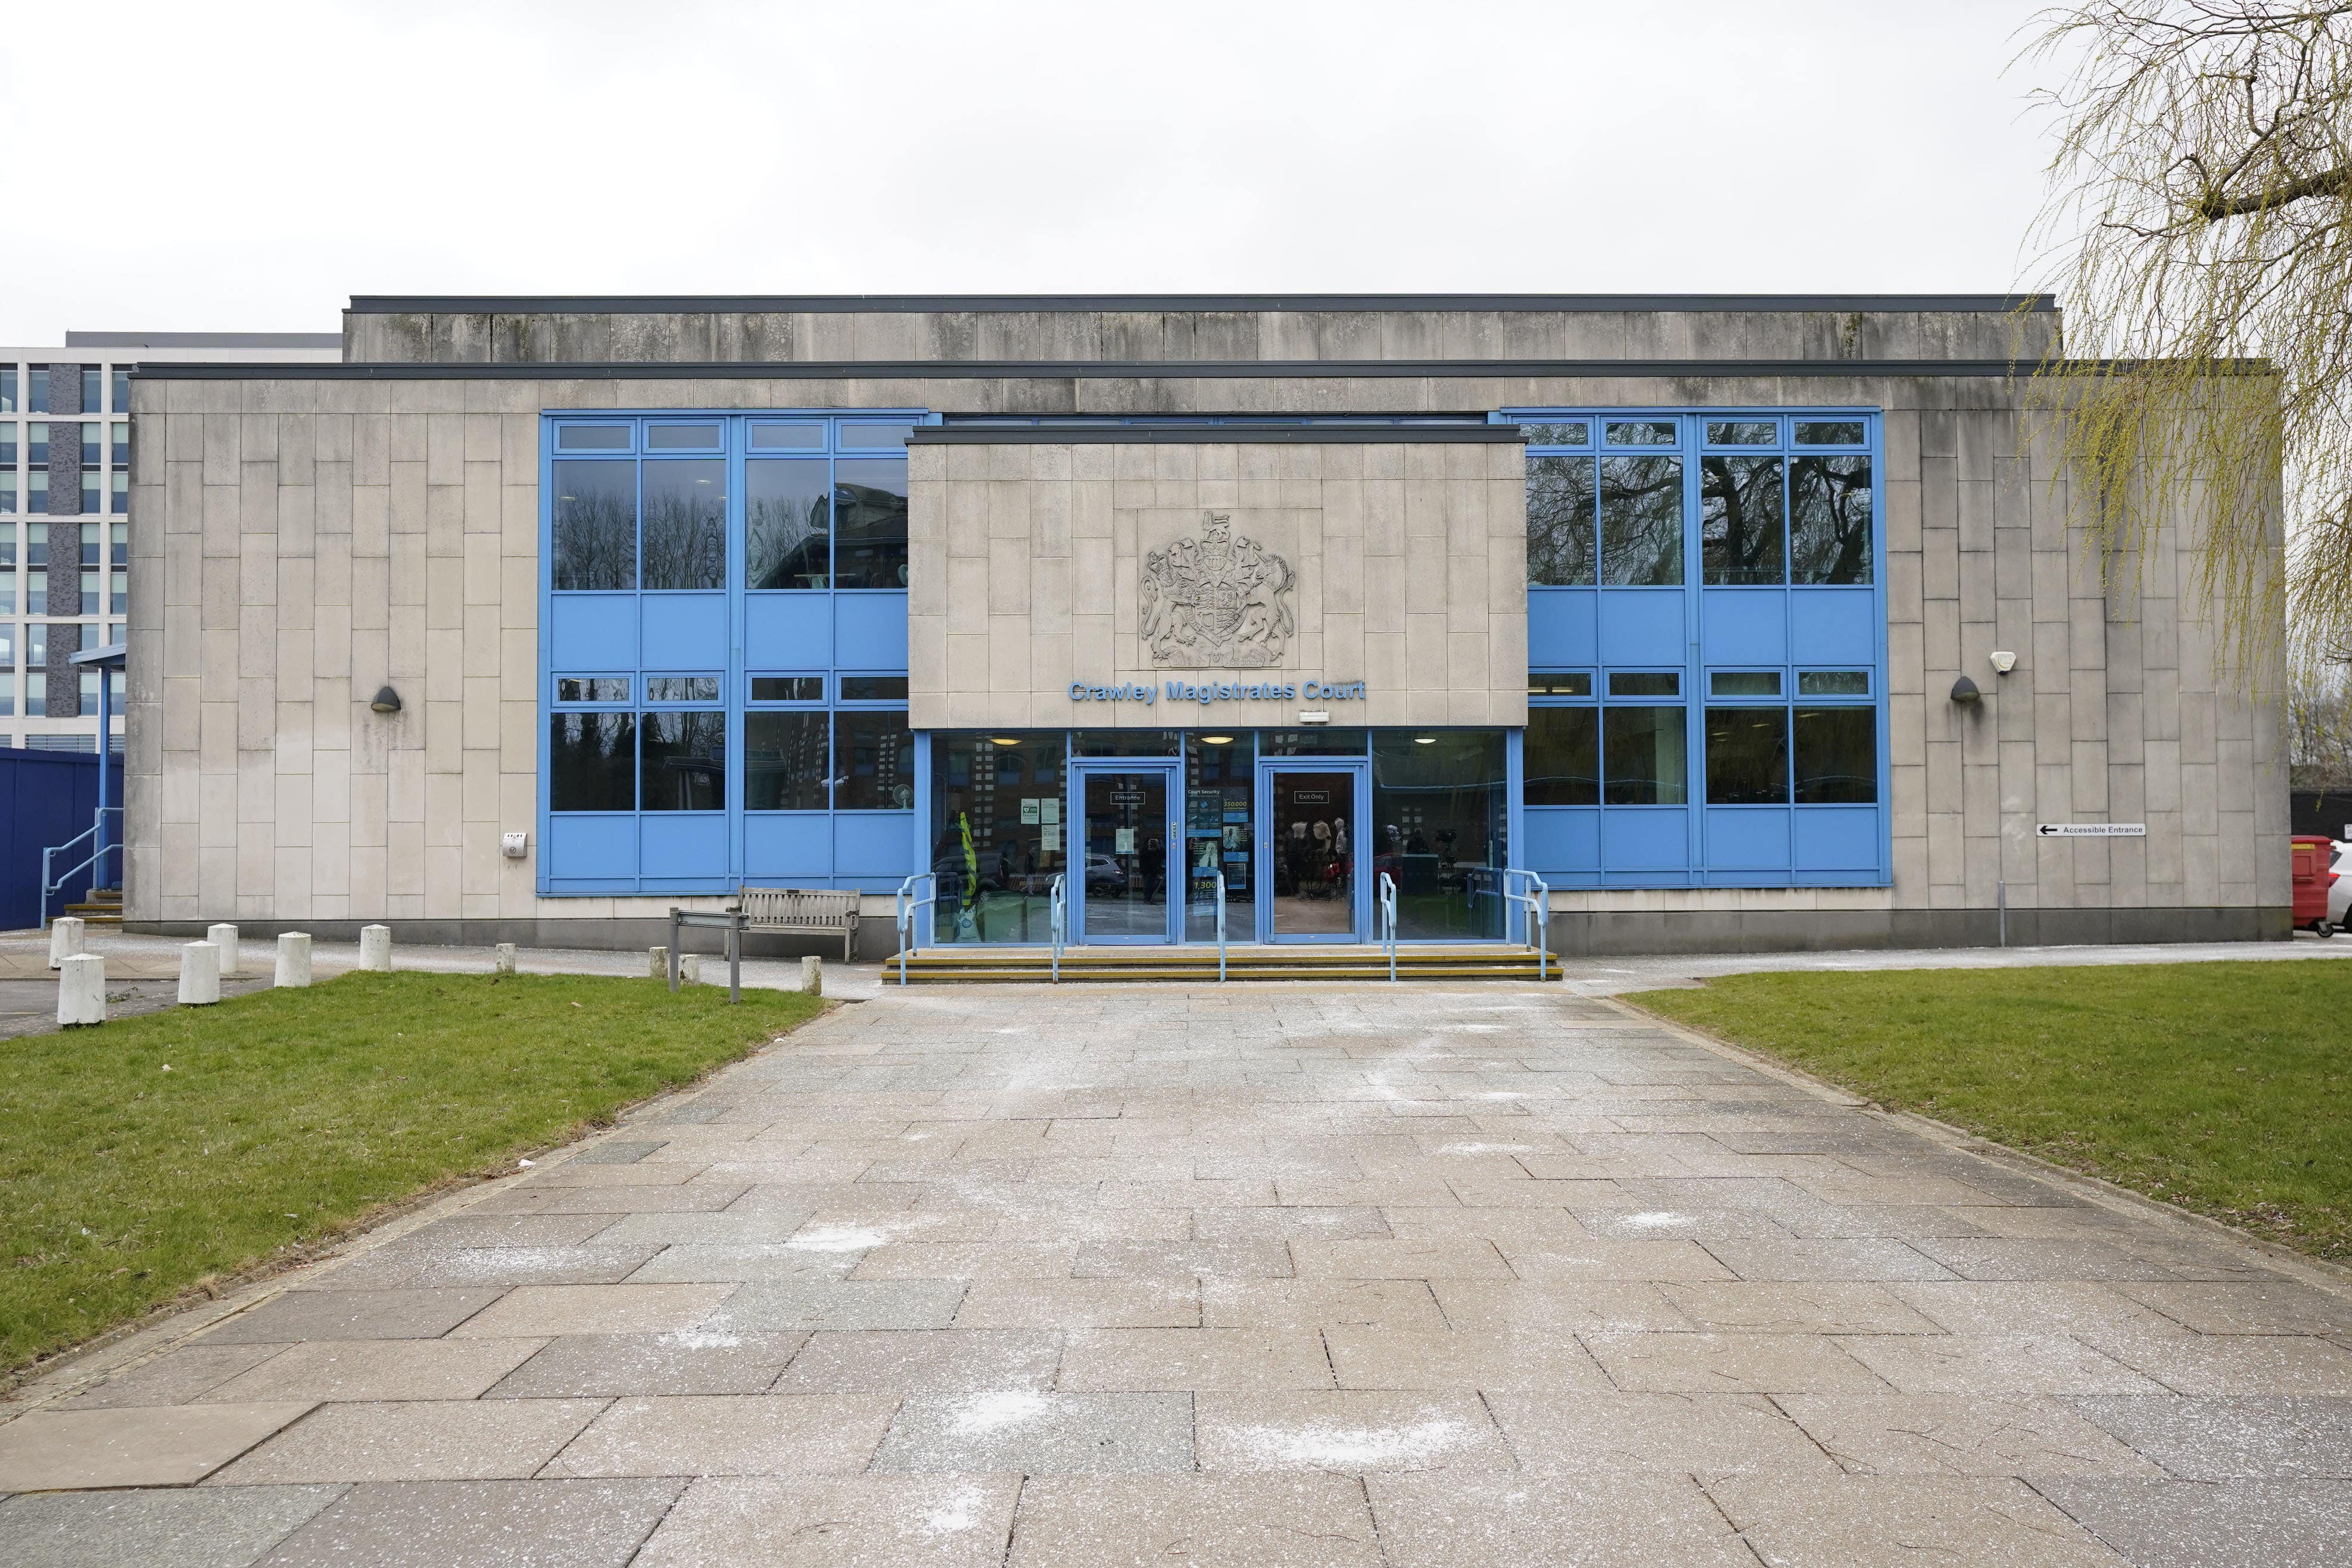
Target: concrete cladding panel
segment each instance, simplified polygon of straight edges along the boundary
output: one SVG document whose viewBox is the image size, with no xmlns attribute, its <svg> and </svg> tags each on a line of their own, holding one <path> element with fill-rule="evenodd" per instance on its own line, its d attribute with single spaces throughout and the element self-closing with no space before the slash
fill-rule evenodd
<svg viewBox="0 0 2352 1568">
<path fill-rule="evenodd" d="M 2053 342 L 2057 314 L 1996 297 L 1855 297 L 1254 296 L 1179 297 L 556 299 L 363 299 L 346 313 L 346 358 L 356 362 L 457 363 L 990 361 L 1286 361 L 1415 360 L 1999 360 L 2040 357 Z"/>
<path fill-rule="evenodd" d="M 530 860 L 503 860 L 498 836 L 537 820 L 540 413 L 553 408 L 901 406 L 999 414 L 1053 405 L 1123 412 L 1630 406 L 1865 406 L 1884 408 L 1894 886 L 1862 890 L 1617 890 L 1557 894 L 1559 907 L 1670 945 L 1711 929 L 1700 915 L 1834 912 L 1841 941 L 1927 934 L 1988 941 L 1994 904 L 2054 912 L 2036 931 L 2093 930 L 2072 912 L 2125 910 L 2103 928 L 2126 934 L 2189 929 L 2178 912 L 2251 911 L 2193 929 L 2269 931 L 2287 901 L 2282 711 L 2217 674 L 2178 536 L 2104 577 L 2085 560 L 2046 445 L 2021 443 L 2011 392 L 1998 376 L 1726 377 L 1702 382 L 1653 376 L 1267 377 L 381 379 L 277 371 L 234 379 L 143 377 L 133 384 L 140 461 L 131 521 L 133 594 L 128 745 L 131 916 L 146 924 L 394 922 L 453 938 L 465 932 L 658 915 L 667 900 L 537 898 Z M 1213 508 L 1297 549 L 1298 636 L 1280 669 L 1367 683 L 1366 722 L 1517 724 L 1523 697 L 1523 502 L 1515 446 L 918 446 L 911 665 L 934 704 L 917 723 L 992 722 L 992 686 L 1025 694 L 1022 724 L 1072 723 L 1066 684 L 1080 670 L 1141 678 L 1137 570 L 1148 528 L 1171 530 Z M 2043 841 L 2039 821 L 2146 821 L 2146 840 Z M 400 715 L 373 714 L 367 700 L 386 683 L 403 695 Z M 1987 693 L 1972 709 L 1948 700 L 1963 673 Z M 1994 650 L 2018 653 L 2011 675 L 1991 673 Z M 1457 714 L 1448 695 L 1468 690 L 1484 705 Z"/>
<path fill-rule="evenodd" d="M 909 599 L 910 720 L 916 728 L 1291 726 L 1302 710 L 1329 711 L 1333 724 L 1522 726 L 1526 705 L 1524 457 L 1516 442 L 1053 444 L 1049 433 L 1024 433 L 1018 444 L 911 446 L 910 555 L 938 588 Z"/>
</svg>

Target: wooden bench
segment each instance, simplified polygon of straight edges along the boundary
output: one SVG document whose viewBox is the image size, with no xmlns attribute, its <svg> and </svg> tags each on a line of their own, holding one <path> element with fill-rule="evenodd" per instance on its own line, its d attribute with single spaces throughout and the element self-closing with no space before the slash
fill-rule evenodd
<svg viewBox="0 0 2352 1568">
<path fill-rule="evenodd" d="M 741 902 L 729 911 L 742 914 L 746 931 L 772 931 L 843 936 L 845 963 L 854 961 L 860 894 L 851 891 L 745 887 L 740 890 Z"/>
</svg>

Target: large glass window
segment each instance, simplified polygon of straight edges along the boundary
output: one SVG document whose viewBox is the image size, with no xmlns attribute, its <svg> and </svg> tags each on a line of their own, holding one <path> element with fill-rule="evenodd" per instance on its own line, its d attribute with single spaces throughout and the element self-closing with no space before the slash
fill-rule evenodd
<svg viewBox="0 0 2352 1568">
<path fill-rule="evenodd" d="M 745 715 L 744 772 L 745 810 L 825 810 L 830 804 L 828 784 L 831 752 L 829 716 L 822 711 L 753 711 Z"/>
<path fill-rule="evenodd" d="M 641 809 L 647 811 L 718 811 L 726 808 L 726 716 L 723 711 L 650 711 L 642 715 L 640 746 Z"/>
<path fill-rule="evenodd" d="M 1599 710 L 1589 706 L 1531 706 L 1528 711 L 1523 758 L 1523 785 L 1525 803 L 1531 806 L 1594 806 L 1601 799 Z"/>
<path fill-rule="evenodd" d="M 912 809 L 914 791 L 914 747 L 904 710 L 843 710 L 834 714 L 834 806 L 836 810 L 901 810 Z"/>
<path fill-rule="evenodd" d="M 719 460 L 659 460 L 642 464 L 643 586 L 646 591 L 710 591 L 726 587 L 726 463 Z M 691 431 L 696 427 L 661 427 Z"/>
<path fill-rule="evenodd" d="M 1711 805 L 1786 805 L 1790 800 L 1788 709 L 1780 706 L 1729 707 L 1710 706 L 1705 710 L 1706 802 Z"/>
<path fill-rule="evenodd" d="M 837 588 L 903 590 L 908 586 L 908 466 L 904 459 L 857 458 L 835 461 L 835 570 Z"/>
<path fill-rule="evenodd" d="M 1590 456 L 1531 454 L 1528 458 L 1527 508 L 1528 581 L 1537 586 L 1589 586 L 1595 582 L 1595 500 L 1594 459 Z"/>
<path fill-rule="evenodd" d="M 1609 586 L 1680 586 L 1683 582 L 1683 460 L 1675 456 L 1611 456 L 1599 461 L 1600 581 Z"/>
<path fill-rule="evenodd" d="M 1877 800 L 1877 752 L 1874 707 L 1856 705 L 1822 707 L 1799 707 L 1794 711 L 1796 794 L 1798 804 L 1868 804 Z"/>
<path fill-rule="evenodd" d="M 0 413 L 12 413 L 19 411 L 21 404 L 19 390 L 19 372 L 14 365 L 0 367 Z"/>
<path fill-rule="evenodd" d="M 832 493 L 828 463 L 823 460 L 753 459 L 745 463 L 747 586 L 756 590 L 819 590 L 831 586 L 830 536 Z"/>
<path fill-rule="evenodd" d="M 1685 710 L 1681 706 L 1613 706 L 1603 709 L 1604 805 L 1680 805 L 1688 803 Z"/>
<path fill-rule="evenodd" d="M 930 739 L 932 824 L 929 869 L 936 874 L 935 938 L 940 941 L 1045 942 L 1050 936 L 1052 879 L 1066 868 L 1066 825 L 1062 820 L 1066 736 L 1059 730 L 973 735 L 936 734 Z"/>
<path fill-rule="evenodd" d="M 1781 459 L 1775 457 L 1707 457 L 1701 459 L 1701 528 L 1704 580 L 1708 585 L 1778 584 L 1785 581 L 1783 481 Z"/>
<path fill-rule="evenodd" d="M 556 591 L 631 590 L 636 586 L 636 465 L 633 463 L 572 460 L 553 463 L 551 582 Z"/>
<path fill-rule="evenodd" d="M 130 382 L 131 366 L 114 366 L 110 372 L 110 408 L 115 412 L 128 412 L 130 408 Z"/>
<path fill-rule="evenodd" d="M 624 711 L 554 713 L 550 719 L 550 810 L 556 811 L 628 811 L 635 809 L 635 723 L 634 715 Z"/>
<path fill-rule="evenodd" d="M 1790 464 L 1790 549 L 1793 581 L 1804 584 L 1869 584 L 1873 579 L 1873 473 L 1869 456 L 1798 456 Z"/>
<path fill-rule="evenodd" d="M 1504 738 L 1500 731 L 1438 730 L 1419 733 L 1381 730 L 1372 736 L 1372 819 L 1376 829 L 1374 870 L 1396 880 L 1398 934 L 1409 939 L 1434 940 L 1500 937 L 1505 922 L 1500 873 L 1509 862 L 1507 840 L 1507 788 Z"/>
</svg>

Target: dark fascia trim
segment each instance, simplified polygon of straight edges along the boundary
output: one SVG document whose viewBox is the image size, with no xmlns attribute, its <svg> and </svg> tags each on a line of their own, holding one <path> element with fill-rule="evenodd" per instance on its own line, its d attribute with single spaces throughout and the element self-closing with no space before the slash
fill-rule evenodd
<svg viewBox="0 0 2352 1568">
<path fill-rule="evenodd" d="M 2057 308 L 2051 295 L 1684 294 L 1395 293 L 1389 294 L 1139 294 L 769 296 L 353 296 L 348 310 L 356 315 L 411 314 L 1027 313 L 1109 312 L 1249 313 L 1423 311 L 1727 313 L 1730 312 L 2000 313 L 2026 308 L 2042 313 Z"/>
<path fill-rule="evenodd" d="M 1517 444 L 1525 441 L 1524 432 L 1516 425 L 1466 426 L 1329 426 L 1285 427 L 1202 424 L 1103 427 L 1099 426 L 919 426 L 908 434 L 908 445 L 1244 444 Z"/>
<path fill-rule="evenodd" d="M 81 330 L 68 329 L 65 336 L 65 346 L 99 348 L 333 350 L 340 351 L 344 342 L 341 332 L 153 332 Z"/>
<path fill-rule="evenodd" d="M 1833 378 L 2008 377 L 2032 373 L 2042 365 L 2032 360 L 1386 360 L 1371 361 L 964 361 L 486 362 L 143 363 L 135 374 L 152 380 L 479 380 L 517 381 L 644 380 L 912 381 L 931 380 L 1194 380 L 1556 378 Z M 2106 362 L 2094 361 L 2071 368 L 2095 369 Z"/>
</svg>

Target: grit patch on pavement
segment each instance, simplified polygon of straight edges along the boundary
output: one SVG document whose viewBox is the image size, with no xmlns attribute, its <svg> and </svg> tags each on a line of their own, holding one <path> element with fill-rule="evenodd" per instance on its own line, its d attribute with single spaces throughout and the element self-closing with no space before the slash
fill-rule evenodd
<svg viewBox="0 0 2352 1568">
<path fill-rule="evenodd" d="M 178 1330 L 101 1376 L 68 1366 L 0 1407 L 1 1568 L 80 1563 L 615 1565 L 748 1564 L 1463 1568 L 1565 1564 L 2303 1564 L 2352 1562 L 2352 1290 L 2228 1236 L 1977 1155 L 1563 988 L 912 988 L 841 1009 L 608 1134 Z"/>
</svg>

